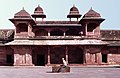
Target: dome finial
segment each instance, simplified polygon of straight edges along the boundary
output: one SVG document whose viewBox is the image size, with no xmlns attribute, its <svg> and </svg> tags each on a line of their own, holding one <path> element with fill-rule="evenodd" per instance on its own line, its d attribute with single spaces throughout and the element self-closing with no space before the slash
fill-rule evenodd
<svg viewBox="0 0 120 78">
<path fill-rule="evenodd" d="M 75 4 L 73 4 L 73 7 L 75 7 Z"/>
<path fill-rule="evenodd" d="M 22 10 L 24 10 L 24 7 L 22 7 Z"/>
<path fill-rule="evenodd" d="M 93 10 L 92 6 L 90 10 Z"/>
<path fill-rule="evenodd" d="M 38 4 L 38 7 L 40 7 L 40 4 Z"/>
</svg>

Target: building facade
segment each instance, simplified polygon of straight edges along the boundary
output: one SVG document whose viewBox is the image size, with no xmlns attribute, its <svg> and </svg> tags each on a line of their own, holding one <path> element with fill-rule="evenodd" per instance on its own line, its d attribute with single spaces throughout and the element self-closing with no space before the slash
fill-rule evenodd
<svg viewBox="0 0 120 78">
<path fill-rule="evenodd" d="M 15 26 L 15 30 L 0 30 L 0 65 L 4 65 L 25 66 L 38 66 L 53 65 L 62 64 L 62 58 L 65 58 L 66 62 L 70 65 L 103 65 L 116 64 L 120 64 L 120 54 L 119 50 L 120 42 L 120 31 L 118 30 L 100 30 L 100 25 L 105 19 L 100 16 L 100 14 L 95 11 L 91 8 L 86 14 L 85 13 L 81 19 L 80 17 L 82 16 L 79 12 L 78 8 L 74 5 L 70 10 L 69 14 L 67 15 L 68 21 L 46 21 L 43 19 L 47 17 L 46 16 L 43 11 L 43 9 L 39 6 L 35 8 L 34 12 L 35 13 L 31 15 L 23 9 L 15 14 L 13 18 L 9 19 L 14 25 Z"/>
</svg>

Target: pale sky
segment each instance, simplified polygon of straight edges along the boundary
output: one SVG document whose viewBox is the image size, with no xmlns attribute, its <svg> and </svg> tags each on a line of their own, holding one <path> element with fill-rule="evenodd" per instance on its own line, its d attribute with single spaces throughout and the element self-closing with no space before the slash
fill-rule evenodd
<svg viewBox="0 0 120 78">
<path fill-rule="evenodd" d="M 102 17 L 106 19 L 101 25 L 101 29 L 107 29 L 120 30 L 120 0 L 1 0 L 0 5 L 0 11 L 1 9 L 0 14 L 1 14 L 0 17 L 0 29 L 14 29 L 14 25 L 7 19 L 13 18 L 14 14 L 21 10 L 24 7 L 27 12 L 31 14 L 35 13 L 34 12 L 34 10 L 38 5 L 38 4 L 43 8 L 44 12 L 45 13 L 47 17 L 46 20 L 54 19 L 55 21 L 55 19 L 60 20 L 60 19 L 64 20 L 63 19 L 67 20 L 67 14 L 68 14 L 70 9 L 73 5 L 74 3 L 75 5 L 79 10 L 80 14 L 84 15 L 87 11 L 88 12 L 91 7 L 96 11 L 100 13 Z"/>
</svg>

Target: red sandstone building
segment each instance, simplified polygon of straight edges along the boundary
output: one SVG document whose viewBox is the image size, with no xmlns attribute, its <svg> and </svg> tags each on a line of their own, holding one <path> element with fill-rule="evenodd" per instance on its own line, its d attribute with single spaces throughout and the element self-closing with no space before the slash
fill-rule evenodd
<svg viewBox="0 0 120 78">
<path fill-rule="evenodd" d="M 74 6 L 71 8 L 69 14 L 67 15 L 68 21 L 46 21 L 43 19 L 47 17 L 46 16 L 43 11 L 43 9 L 39 6 L 35 9 L 34 14 L 31 15 L 23 9 L 14 15 L 14 18 L 13 18 L 9 20 L 14 24 L 15 28 L 15 30 L 0 30 L 0 65 L 7 65 L 22 66 L 20 65 L 26 66 L 24 65 L 33 66 L 41 66 L 58 64 L 62 64 L 62 58 L 65 58 L 66 62 L 70 65 L 83 65 L 94 64 L 98 65 L 111 64 L 120 64 L 120 47 L 119 49 L 120 43 L 120 31 L 118 30 L 100 30 L 100 25 L 105 19 L 100 16 L 100 14 L 95 11 L 91 8 L 82 18 L 79 17 L 83 16 L 80 14 L 78 9 Z M 72 20 L 73 18 L 77 20 Z"/>
</svg>

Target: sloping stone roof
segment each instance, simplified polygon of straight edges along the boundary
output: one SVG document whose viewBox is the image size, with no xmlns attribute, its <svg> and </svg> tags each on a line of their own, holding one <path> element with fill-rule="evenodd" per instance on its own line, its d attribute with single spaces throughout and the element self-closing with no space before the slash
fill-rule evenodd
<svg viewBox="0 0 120 78">
<path fill-rule="evenodd" d="M 81 22 L 85 20 L 91 20 L 103 22 L 105 19 L 101 17 L 100 13 L 99 13 L 95 11 L 91 8 L 83 17 L 81 20 Z"/>
<path fill-rule="evenodd" d="M 120 41 L 106 41 L 110 44 L 107 46 L 120 46 Z"/>
<path fill-rule="evenodd" d="M 8 45 L 107 45 L 107 42 L 99 40 L 15 40 L 13 41 L 5 44 Z"/>
<path fill-rule="evenodd" d="M 101 17 L 100 14 L 95 11 L 91 8 L 84 16 L 83 18 L 88 17 Z"/>
<path fill-rule="evenodd" d="M 21 11 L 17 12 L 14 16 L 14 18 L 31 18 L 30 14 L 25 10 L 24 11 L 24 7 Z"/>
</svg>

